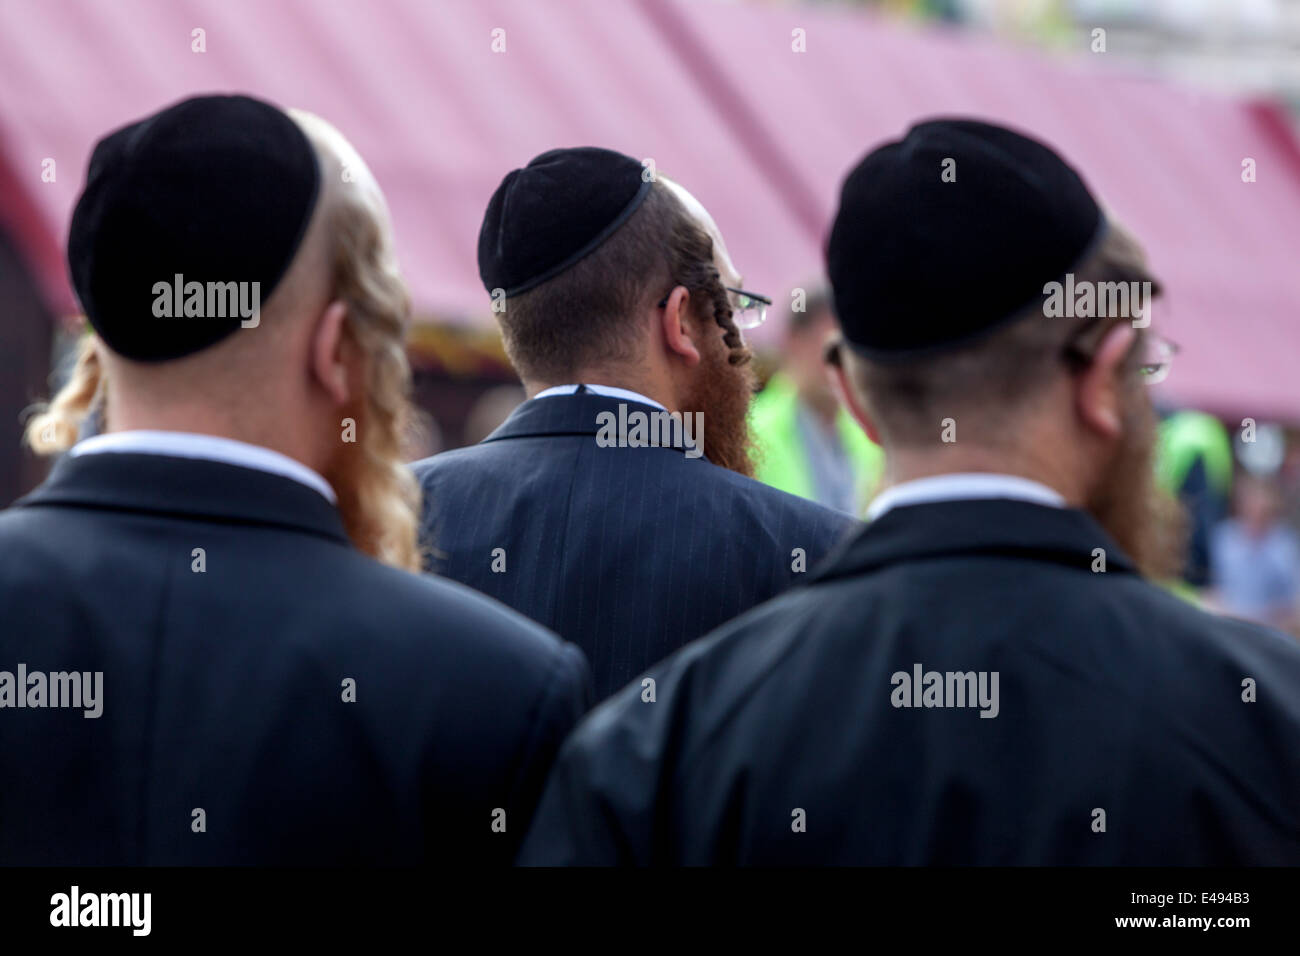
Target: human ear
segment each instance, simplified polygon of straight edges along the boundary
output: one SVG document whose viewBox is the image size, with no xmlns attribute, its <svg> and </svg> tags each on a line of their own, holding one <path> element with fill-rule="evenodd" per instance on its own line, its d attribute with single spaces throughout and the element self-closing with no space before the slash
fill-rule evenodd
<svg viewBox="0 0 1300 956">
<path fill-rule="evenodd" d="M 880 441 L 879 433 L 865 405 L 855 393 L 841 357 L 838 361 L 828 362 L 828 368 L 831 375 L 833 388 L 841 405 L 846 408 L 851 416 L 860 426 L 872 442 L 879 445 Z"/>
<path fill-rule="evenodd" d="M 346 405 L 350 397 L 350 376 L 346 353 L 345 321 L 348 308 L 344 302 L 336 300 L 329 303 L 318 319 L 311 338 L 310 361 L 310 370 L 314 380 L 338 406 Z"/>
<path fill-rule="evenodd" d="M 697 341 L 700 331 L 695 326 L 690 310 L 690 292 L 683 286 L 676 286 L 667 298 L 660 319 L 664 342 L 668 351 L 679 358 L 690 368 L 700 363 L 701 357 Z"/>
<path fill-rule="evenodd" d="M 1129 323 L 1120 323 L 1110 330 L 1103 338 L 1091 362 L 1077 376 L 1074 387 L 1076 412 L 1087 427 L 1104 438 L 1117 438 L 1123 427 L 1125 405 L 1123 391 L 1132 385 L 1125 382 L 1124 365 L 1137 334 Z"/>
</svg>

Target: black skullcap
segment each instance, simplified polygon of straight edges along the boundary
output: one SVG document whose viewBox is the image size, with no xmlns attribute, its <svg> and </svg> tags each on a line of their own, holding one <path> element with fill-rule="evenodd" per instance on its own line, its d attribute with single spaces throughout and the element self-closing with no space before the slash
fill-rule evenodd
<svg viewBox="0 0 1300 956">
<path fill-rule="evenodd" d="M 191 354 L 218 342 L 240 327 L 238 309 L 233 317 L 156 317 L 154 284 L 174 285 L 179 274 L 185 283 L 259 283 L 260 302 L 265 303 L 291 263 L 309 223 L 321 183 L 317 156 L 301 129 L 278 108 L 245 96 L 203 96 L 188 99 L 110 134 L 96 145 L 70 228 L 68 254 L 72 282 L 92 327 L 111 350 L 132 360 L 161 361 Z"/>
<path fill-rule="evenodd" d="M 509 172 L 489 201 L 479 236 L 478 257 L 480 276 L 488 292 L 502 288 L 507 297 L 522 293 L 568 269 L 597 248 L 627 220 L 646 197 L 652 184 L 643 177 L 643 164 L 630 157 L 599 147 L 553 149 L 536 157 L 524 168 Z"/>
<path fill-rule="evenodd" d="M 1100 207 L 1076 172 L 1048 146 L 1010 130 L 978 121 L 945 119 L 916 124 L 901 141 L 888 143 L 868 154 L 847 176 L 827 247 L 827 269 L 844 338 L 860 352 L 879 361 L 902 360 L 962 345 L 1018 317 L 1043 296 L 1044 284 L 1060 280 L 1090 254 L 1106 225 Z M 945 181 L 944 168 L 952 168 L 956 181 Z"/>
</svg>

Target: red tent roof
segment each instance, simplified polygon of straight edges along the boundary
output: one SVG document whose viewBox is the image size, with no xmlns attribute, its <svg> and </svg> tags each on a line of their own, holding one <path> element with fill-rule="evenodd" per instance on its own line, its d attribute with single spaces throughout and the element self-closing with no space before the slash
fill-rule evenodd
<svg viewBox="0 0 1300 956">
<path fill-rule="evenodd" d="M 94 141 L 111 129 L 196 91 L 242 91 L 319 113 L 340 127 L 368 160 L 390 199 L 405 270 L 421 309 L 476 321 L 489 321 L 474 259 L 481 210 L 505 171 L 556 145 L 600 144 L 646 159 L 684 183 L 712 212 L 748 285 L 788 302 L 788 290 L 816 271 L 839 180 L 866 149 L 928 115 L 973 114 L 1014 124 L 1058 146 L 1146 245 L 1170 294 L 1155 319 L 1185 350 L 1164 388 L 1170 398 L 1229 413 L 1300 420 L 1300 390 L 1290 387 L 1290 359 L 1300 351 L 1291 320 L 1299 281 L 1291 260 L 1300 240 L 1300 154 L 1283 120 L 1272 109 L 1208 97 L 1108 69 L 1097 54 L 1060 62 L 951 31 L 909 28 L 856 11 L 658 0 L 486 0 L 472 4 L 390 0 L 371 5 L 288 0 L 114 0 L 48 0 L 40 4 L 0 4 L 0 220 L 15 234 L 56 310 L 73 309 L 61 256 L 68 220 Z M 1240 165 L 1247 156 L 1257 163 L 1258 182 L 1242 183 Z M 206 30 L 206 53 L 191 52 L 191 30 Z M 56 160 L 56 182 L 41 181 L 42 160 Z M 794 29 L 805 31 L 807 53 L 792 52 Z M 504 29 L 505 53 L 491 51 L 496 28 Z"/>
</svg>

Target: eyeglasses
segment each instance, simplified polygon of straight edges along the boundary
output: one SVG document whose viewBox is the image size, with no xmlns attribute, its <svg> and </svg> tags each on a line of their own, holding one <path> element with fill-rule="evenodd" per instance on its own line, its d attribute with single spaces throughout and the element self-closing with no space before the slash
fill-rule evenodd
<svg viewBox="0 0 1300 956">
<path fill-rule="evenodd" d="M 765 321 L 767 310 L 773 303 L 771 299 L 760 294 L 733 287 L 725 287 L 732 310 L 732 322 L 738 330 L 746 330 L 756 328 Z M 666 307 L 669 296 L 665 296 L 658 304 L 659 309 Z"/>
<path fill-rule="evenodd" d="M 1165 380 L 1169 375 L 1173 359 L 1181 350 L 1177 344 L 1159 335 L 1148 331 L 1142 335 L 1139 343 L 1138 372 L 1144 385 L 1153 386 Z M 1088 366 L 1095 358 L 1094 352 L 1105 333 L 1112 327 L 1104 324 L 1090 326 L 1088 332 L 1065 346 L 1064 355 L 1080 367 Z M 1091 347 L 1085 348 L 1079 344 L 1082 338 L 1096 338 Z"/>
<path fill-rule="evenodd" d="M 1173 359 L 1182 349 L 1179 345 L 1157 334 L 1146 333 L 1141 338 L 1138 371 L 1144 385 L 1151 386 L 1158 384 L 1168 377 Z M 1091 363 L 1095 356 L 1080 346 L 1077 341 L 1066 346 L 1063 355 L 1082 368 Z M 843 342 L 838 337 L 829 341 L 824 348 L 823 361 L 833 367 L 841 367 Z"/>
<path fill-rule="evenodd" d="M 772 305 L 772 299 L 758 294 L 735 288 L 727 287 L 733 311 L 733 322 L 738 329 L 745 330 L 759 327 L 765 320 L 768 307 Z"/>
<path fill-rule="evenodd" d="M 1138 371 L 1146 385 L 1154 385 L 1163 381 L 1168 377 L 1174 356 L 1181 350 L 1176 343 L 1157 335 L 1145 335 L 1141 344 L 1142 352 Z"/>
</svg>

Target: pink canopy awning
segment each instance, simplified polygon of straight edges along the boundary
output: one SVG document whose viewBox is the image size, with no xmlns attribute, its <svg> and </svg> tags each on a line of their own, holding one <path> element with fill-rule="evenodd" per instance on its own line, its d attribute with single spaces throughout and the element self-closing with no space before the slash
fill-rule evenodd
<svg viewBox="0 0 1300 956">
<path fill-rule="evenodd" d="M 927 115 L 968 113 L 1016 125 L 1056 145 L 1078 166 L 1117 216 L 1142 237 L 1169 292 L 1155 319 L 1185 349 L 1163 389 L 1170 399 L 1233 415 L 1300 420 L 1300 390 L 1292 387 L 1290 366 L 1300 347 L 1294 316 L 1300 285 L 1292 260 L 1300 246 L 1300 153 L 1284 121 L 1273 108 L 1214 98 L 1121 72 L 1094 53 L 1060 61 L 948 30 L 906 26 L 855 10 L 660 0 L 501 0 L 357 4 L 288 0 L 46 0 L 38 4 L 0 4 L 0 220 L 19 243 L 55 310 L 74 309 L 61 256 L 69 218 L 93 143 L 107 131 L 196 91 L 238 91 L 317 112 L 339 126 L 368 160 L 389 197 L 405 270 L 421 311 L 468 322 L 491 321 L 475 263 L 476 233 L 486 200 L 506 170 L 553 146 L 599 144 L 648 160 L 695 192 L 717 219 L 747 285 L 788 303 L 790 289 L 816 273 L 840 179 L 867 149 Z M 1257 182 L 1241 181 L 1245 158 L 1256 161 Z M 191 51 L 193 30 L 202 28 L 207 52 Z M 802 30 L 806 53 L 792 50 L 794 30 Z M 43 181 L 43 162 L 53 159 L 57 178 Z"/>
</svg>

